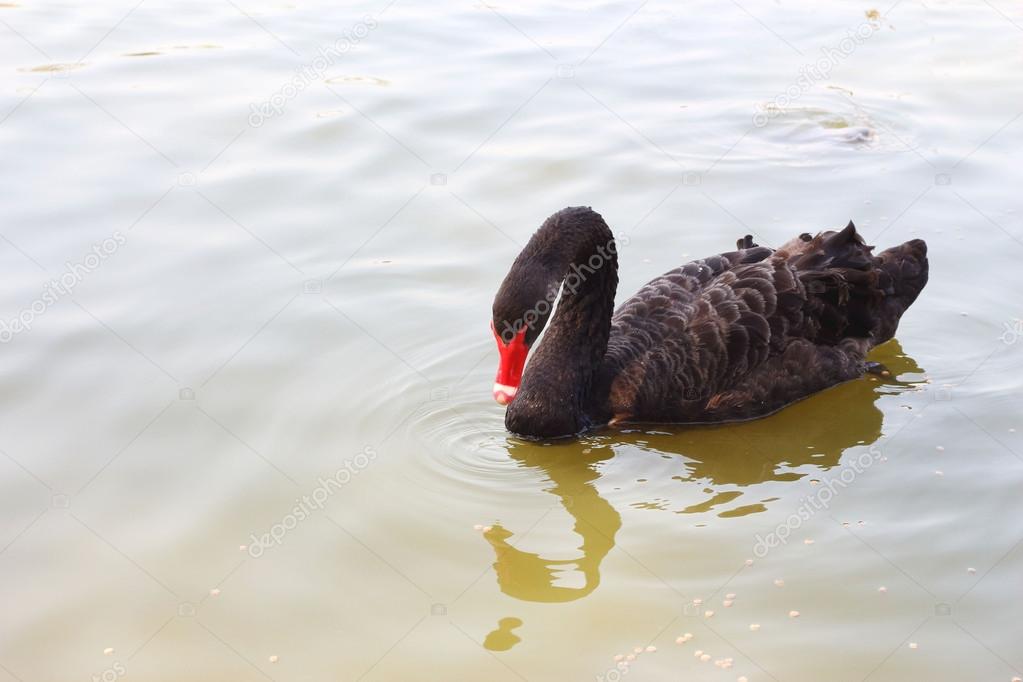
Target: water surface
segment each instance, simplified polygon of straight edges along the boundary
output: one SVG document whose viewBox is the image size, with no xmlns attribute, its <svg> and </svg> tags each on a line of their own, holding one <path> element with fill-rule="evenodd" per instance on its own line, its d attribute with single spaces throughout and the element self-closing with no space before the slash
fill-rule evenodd
<svg viewBox="0 0 1023 682">
<path fill-rule="evenodd" d="M 1020 307 L 1023 9 L 1008 2 L 811 2 L 459 3 L 171 2 L 126 0 L 76 6 L 52 2 L 0 3 L 0 196 L 2 200 L 0 325 L 0 681 L 103 680 L 696 680 L 1009 680 L 1023 672 L 1023 536 Z M 510 438 L 489 392 L 497 359 L 488 327 L 491 298 L 514 256 L 546 215 L 580 203 L 600 211 L 622 241 L 620 298 L 680 262 L 726 250 L 747 232 L 769 245 L 852 220 L 880 248 L 920 236 L 930 243 L 932 280 L 892 341 L 874 354 L 893 374 L 847 383 L 762 421 L 707 429 L 632 425 L 549 446 Z M 614 659 L 633 654 L 625 673 Z"/>
</svg>

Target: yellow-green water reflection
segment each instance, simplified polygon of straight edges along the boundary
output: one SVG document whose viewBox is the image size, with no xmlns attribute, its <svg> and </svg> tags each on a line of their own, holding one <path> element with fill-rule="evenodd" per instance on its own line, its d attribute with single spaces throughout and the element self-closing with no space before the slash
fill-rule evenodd
<svg viewBox="0 0 1023 682">
<path fill-rule="evenodd" d="M 576 558 L 556 560 L 516 548 L 510 542 L 514 534 L 498 523 L 483 535 L 495 551 L 494 572 L 501 590 L 512 598 L 535 602 L 566 602 L 584 598 L 600 586 L 600 564 L 615 545 L 615 538 L 622 526 L 622 516 L 598 490 L 601 464 L 614 457 L 616 445 L 626 444 L 636 448 L 679 457 L 684 461 L 689 475 L 672 477 L 682 486 L 701 486 L 708 499 L 673 511 L 682 514 L 716 513 L 721 518 L 731 518 L 764 511 L 770 499 L 756 499 L 757 486 L 769 481 L 794 482 L 812 474 L 808 471 L 824 472 L 839 465 L 848 448 L 873 445 L 883 434 L 884 418 L 874 403 L 882 396 L 917 389 L 923 382 L 923 370 L 893 341 L 876 350 L 871 359 L 884 363 L 891 375 L 883 378 L 871 375 L 834 388 L 800 402 L 767 418 L 737 424 L 649 430 L 629 428 L 604 433 L 598 438 L 543 445 L 511 439 L 507 454 L 520 465 L 542 473 L 547 485 L 543 488 L 572 519 L 574 535 L 564 542 L 579 554 Z M 556 584 L 566 571 L 577 571 L 584 579 L 581 587 L 564 587 Z M 642 508 L 664 510 L 668 507 L 652 503 Z"/>
</svg>

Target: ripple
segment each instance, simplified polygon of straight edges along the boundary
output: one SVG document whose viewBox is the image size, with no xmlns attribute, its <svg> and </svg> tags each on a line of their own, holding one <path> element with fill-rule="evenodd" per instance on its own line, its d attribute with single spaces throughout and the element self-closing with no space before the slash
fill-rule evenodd
<svg viewBox="0 0 1023 682">
<path fill-rule="evenodd" d="M 816 107 L 791 107 L 783 109 L 768 106 L 766 110 L 784 130 L 783 138 L 790 142 L 804 143 L 826 140 L 840 144 L 859 145 L 870 145 L 876 143 L 878 139 L 875 124 L 862 112 L 839 113 Z"/>
<path fill-rule="evenodd" d="M 818 148 L 823 155 L 827 149 L 842 148 L 879 152 L 904 152 L 915 147 L 911 125 L 894 113 L 891 108 L 869 96 L 853 99 L 852 91 L 830 85 L 832 91 L 791 106 L 780 107 L 773 103 L 765 105 L 764 110 L 768 120 L 763 132 L 770 144 L 784 147 L 789 157 L 793 147 Z"/>
<path fill-rule="evenodd" d="M 411 441 L 423 447 L 424 452 L 412 461 L 429 486 L 449 486 L 458 490 L 458 494 L 476 497 L 489 494 L 496 488 L 506 491 L 514 487 L 536 489 L 537 474 L 510 456 L 509 449 L 512 444 L 504 428 L 502 415 L 499 411 L 487 409 L 490 396 L 487 400 L 449 399 L 425 405 L 408 420 L 406 431 Z"/>
</svg>

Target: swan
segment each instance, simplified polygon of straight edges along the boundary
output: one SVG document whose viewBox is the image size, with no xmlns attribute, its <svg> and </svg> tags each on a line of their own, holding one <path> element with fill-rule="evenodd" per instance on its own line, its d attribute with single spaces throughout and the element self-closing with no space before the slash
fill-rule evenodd
<svg viewBox="0 0 1023 682">
<path fill-rule="evenodd" d="M 842 230 L 800 235 L 776 249 L 756 245 L 749 235 L 738 241 L 736 250 L 694 261 L 656 277 L 614 311 L 619 257 L 613 233 L 601 216 L 589 207 L 568 207 L 548 217 L 513 262 L 494 299 L 491 326 L 500 356 L 493 394 L 496 401 L 506 407 L 505 427 L 515 435 L 539 439 L 568 438 L 599 427 L 626 422 L 705 424 L 747 420 L 766 416 L 826 388 L 883 368 L 865 360 L 870 349 L 894 337 L 901 316 L 915 300 L 928 280 L 927 245 L 917 238 L 874 255 L 851 222 Z"/>
</svg>

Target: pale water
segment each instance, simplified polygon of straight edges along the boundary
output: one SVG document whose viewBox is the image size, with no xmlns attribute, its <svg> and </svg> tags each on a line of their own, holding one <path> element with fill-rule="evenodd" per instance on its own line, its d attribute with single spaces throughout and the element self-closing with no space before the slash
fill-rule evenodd
<svg viewBox="0 0 1023 682">
<path fill-rule="evenodd" d="M 0 262 L 5 276 L 0 298 L 0 681 L 137 680 L 553 680 L 1009 680 L 1023 672 L 1023 420 L 1018 416 L 1021 378 L 1023 7 L 1007 0 L 867 2 L 414 3 L 332 3 L 235 1 L 17 2 L 0 2 Z M 727 250 L 747 231 L 765 245 L 853 220 L 881 248 L 918 236 L 929 240 L 933 278 L 891 344 L 875 352 L 893 376 L 849 383 L 759 422 L 715 428 L 630 427 L 548 447 L 510 439 L 489 393 L 497 358 L 488 326 L 492 296 L 517 251 L 550 212 L 581 203 L 598 209 L 621 238 L 621 301 L 646 280 L 687 260 Z M 618 670 L 614 656 L 637 656 Z"/>
</svg>

